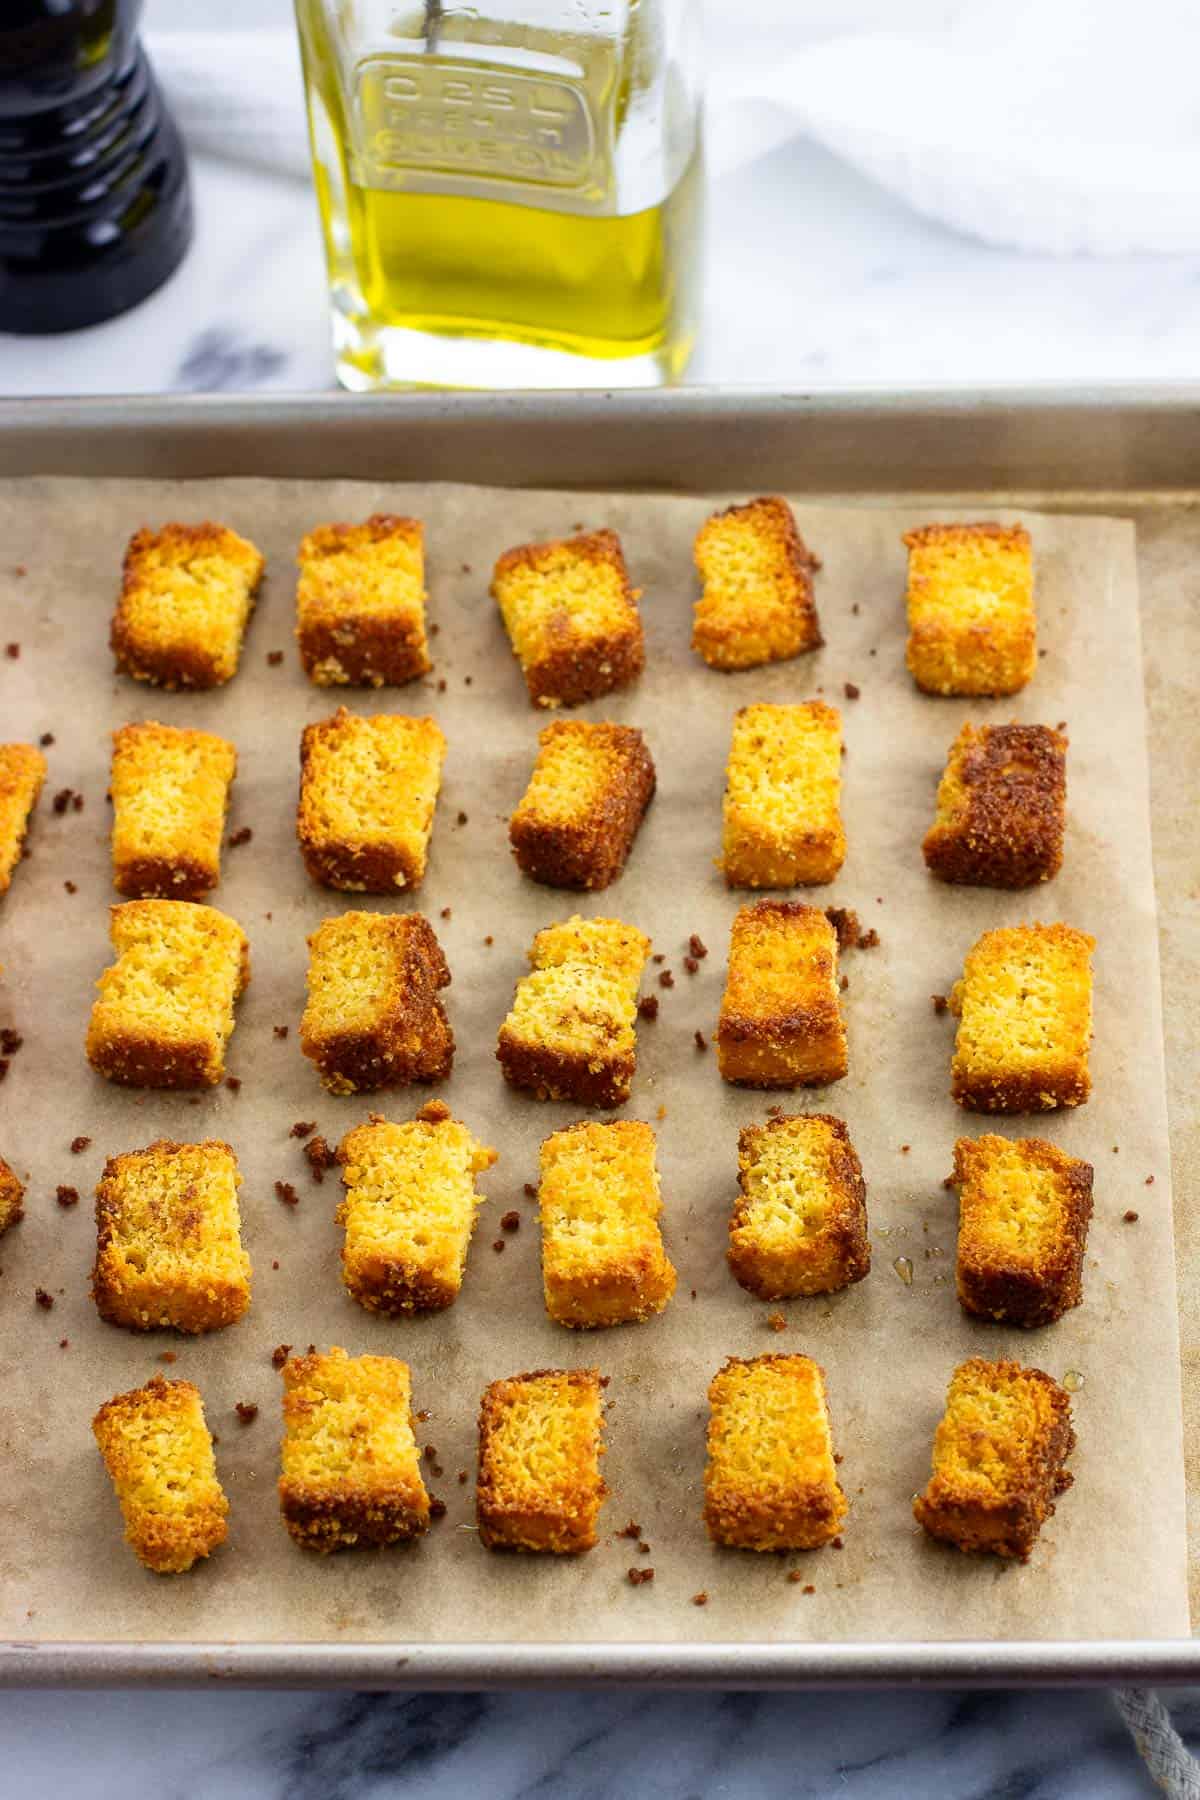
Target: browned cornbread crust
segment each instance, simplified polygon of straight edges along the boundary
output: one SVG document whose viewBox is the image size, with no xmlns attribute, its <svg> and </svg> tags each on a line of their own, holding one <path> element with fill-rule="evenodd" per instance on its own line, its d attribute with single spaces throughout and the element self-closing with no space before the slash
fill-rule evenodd
<svg viewBox="0 0 1200 1800">
<path fill-rule="evenodd" d="M 773 1088 L 828 1084 L 845 1076 L 847 1069 L 846 1035 L 839 1002 L 836 931 L 823 911 L 797 902 L 761 900 L 739 910 L 732 927 L 728 974 L 717 1026 L 718 1067 L 724 1080 L 739 1085 Z"/>
<path fill-rule="evenodd" d="M 221 846 L 230 787 L 237 770 L 236 749 L 227 740 L 203 731 L 176 728 L 153 722 L 128 724 L 114 733 L 110 791 L 113 807 L 112 850 L 114 887 L 131 898 L 156 897 L 200 900 L 219 883 Z"/>
<path fill-rule="evenodd" d="M 30 817 L 40 795 L 47 769 L 46 759 L 38 748 L 24 743 L 0 744 L 0 896 L 9 890 L 14 870 L 21 858 Z"/>
<path fill-rule="evenodd" d="M 741 1287 L 763 1299 L 772 1300 L 836 1291 L 863 1279 L 870 1271 L 870 1247 L 867 1235 L 866 1184 L 846 1123 L 830 1115 L 817 1113 L 779 1117 L 742 1128 L 739 1135 L 739 1194 L 730 1223 L 729 1266 Z"/>
<path fill-rule="evenodd" d="M 938 789 L 936 817 L 922 844 L 929 872 L 945 882 L 1017 890 L 1051 879 L 1061 867 L 1065 822 L 1067 737 L 1047 726 L 1011 724 L 979 727 L 966 722 L 954 742 Z"/>
<path fill-rule="evenodd" d="M 254 545 L 223 525 L 207 522 L 195 526 L 169 522 L 158 531 L 142 528 L 131 539 L 124 558 L 122 588 L 113 617 L 110 640 L 117 668 L 136 679 L 171 688 L 207 689 L 225 683 L 236 673 L 244 630 L 262 580 L 266 560 Z"/>
<path fill-rule="evenodd" d="M 905 661 L 921 690 L 942 695 L 1009 695 L 1022 689 L 1037 669 L 1037 652 L 1031 539 L 1024 527 L 979 523 L 926 526 L 903 535 L 909 554 L 907 604 L 909 631 Z"/>
<path fill-rule="evenodd" d="M 496 1057 L 509 1084 L 533 1091 L 539 1099 L 562 1099 L 607 1110 L 628 1100 L 636 1067 L 636 1003 L 642 973 L 651 941 L 635 928 L 611 917 L 587 920 L 577 916 L 536 933 L 529 955 L 531 972 L 518 982 L 512 1007 L 498 1034 Z"/>
<path fill-rule="evenodd" d="M 693 555 L 704 589 L 695 606 L 692 646 L 712 668 L 734 670 L 790 658 L 821 646 L 823 641 L 813 594 L 812 573 L 821 567 L 818 558 L 807 548 L 797 529 L 791 508 L 781 496 L 765 496 L 711 515 L 697 534 Z"/>
<path fill-rule="evenodd" d="M 335 523 L 318 526 L 301 541 L 298 559 L 301 570 L 297 593 L 297 637 L 301 661 L 307 675 L 318 685 L 403 685 L 430 671 L 425 619 L 423 528 L 418 520 L 377 513 L 362 524 Z"/>
<path fill-rule="evenodd" d="M 486 1548 L 569 1554 L 590 1550 L 596 1543 L 596 1523 L 607 1489 L 599 1471 L 603 1445 L 602 1382 L 598 1369 L 538 1370 L 491 1383 L 483 1394 L 479 1418 L 479 1448 L 476 1514 L 480 1541 Z"/>
<path fill-rule="evenodd" d="M 427 1530 L 431 1504 L 421 1474 L 411 1415 L 411 1377 L 408 1365 L 393 1357 L 368 1355 L 352 1358 L 336 1345 L 328 1351 L 290 1358 L 282 1364 L 284 1437 L 281 1451 L 280 1506 L 286 1529 L 297 1544 L 323 1554 L 339 1549 L 386 1545 L 409 1540 Z"/>
<path fill-rule="evenodd" d="M 750 1359 L 729 1358 L 710 1384 L 704 1517 L 709 1537 L 720 1545 L 758 1552 L 819 1548 L 837 1536 L 849 1507 L 837 1478 L 823 1368 L 806 1355 L 775 1354 Z"/>
<path fill-rule="evenodd" d="M 960 1138 L 956 1141 L 953 1181 L 959 1192 L 960 1214 L 956 1269 L 957 1293 L 964 1310 L 975 1316 L 1027 1328 L 1049 1325 L 1082 1301 L 1082 1271 L 1093 1198 L 1093 1166 L 1042 1140 L 1029 1138 L 1013 1141 L 990 1133 L 975 1140 Z"/>
<path fill-rule="evenodd" d="M 1074 1480 L 1063 1466 L 1075 1443 L 1068 1394 L 1045 1372 L 1007 1360 L 991 1363 L 976 1357 L 958 1366 L 950 1384 L 945 1412 L 934 1437 L 931 1480 L 913 1502 L 914 1516 L 930 1535 L 954 1544 L 962 1551 L 987 1551 L 1002 1557 L 1027 1560 L 1046 1519 L 1054 1513 L 1056 1499 Z"/>
<path fill-rule="evenodd" d="M 0 1235 L 24 1217 L 23 1201 L 25 1190 L 24 1185 L 7 1162 L 0 1157 Z"/>
<path fill-rule="evenodd" d="M 557 888 L 599 890 L 611 884 L 622 872 L 657 782 L 653 760 L 640 730 L 620 724 L 554 720 L 539 733 L 539 752 L 527 791 L 510 819 L 509 838 L 517 864 L 532 880 Z"/>
<path fill-rule="evenodd" d="M 637 603 L 641 593 L 631 586 L 619 537 L 612 530 L 604 529 L 547 543 L 519 546 L 502 553 L 495 566 L 491 587 L 525 677 L 531 701 L 538 706 L 577 705 L 628 685 L 644 668 L 644 634 Z"/>
<path fill-rule="evenodd" d="M 200 1393 L 190 1381 L 168 1381 L 157 1373 L 144 1387 L 119 1394 L 103 1404 L 92 1421 L 92 1429 L 123 1513 L 126 1540 L 144 1566 L 157 1573 L 182 1573 L 226 1540 L 228 1504 L 217 1476 L 212 1439 L 206 1423 Z"/>
<path fill-rule="evenodd" d="M 1090 959 L 1096 941 L 1088 934 L 1060 923 L 1046 925 L 1036 923 L 986 931 L 967 954 L 963 975 L 950 992 L 950 1010 L 960 1019 L 952 1062 L 951 1094 L 959 1105 L 985 1113 L 1020 1113 L 1083 1105 L 1092 1091 L 1088 1057 L 1092 1026 L 1092 979 Z"/>
<path fill-rule="evenodd" d="M 444 1079 L 451 1071 L 455 1049 L 454 1036 L 437 993 L 451 983 L 450 971 L 433 928 L 422 914 L 393 915 L 352 912 L 325 921 L 309 938 L 308 998 L 300 1029 L 301 1050 L 316 1066 L 328 1091 L 341 1094 Z"/>
<path fill-rule="evenodd" d="M 312 880 L 337 890 L 384 893 L 415 889 L 423 880 L 446 747 L 444 733 L 432 718 L 391 715 L 360 718 L 341 707 L 332 718 L 307 725 L 302 732 L 300 795 L 296 829 L 305 866 Z"/>
</svg>

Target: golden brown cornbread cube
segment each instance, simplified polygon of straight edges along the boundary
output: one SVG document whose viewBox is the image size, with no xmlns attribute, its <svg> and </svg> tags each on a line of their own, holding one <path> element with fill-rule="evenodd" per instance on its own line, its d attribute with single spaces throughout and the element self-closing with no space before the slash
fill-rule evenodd
<svg viewBox="0 0 1200 1800">
<path fill-rule="evenodd" d="M 437 993 L 452 977 L 432 926 L 420 913 L 401 915 L 350 912 L 324 921 L 309 938 L 308 996 L 300 1030 L 301 1050 L 316 1066 L 324 1086 L 335 1095 L 443 1079 L 451 1073 L 455 1040 Z"/>
<path fill-rule="evenodd" d="M 956 1273 L 958 1297 L 965 1311 L 975 1316 L 1024 1327 L 1049 1325 L 1081 1302 L 1083 1261 L 1092 1209 L 1093 1167 L 1038 1138 L 1013 1140 L 989 1133 L 975 1140 L 957 1139 L 953 1182 L 958 1189 L 960 1210 Z"/>
<path fill-rule="evenodd" d="M 724 794 L 722 867 L 729 887 L 765 888 L 823 884 L 834 880 L 846 857 L 846 840 L 839 809 L 841 778 L 842 733 L 840 712 L 820 700 L 792 705 L 756 704 L 742 708 L 735 716 Z"/>
<path fill-rule="evenodd" d="M 305 866 L 313 880 L 333 889 L 385 893 L 417 888 L 423 879 L 446 749 L 446 737 L 432 718 L 382 715 L 363 719 L 340 707 L 335 717 L 304 727 L 301 751 L 301 778 L 297 831 Z"/>
<path fill-rule="evenodd" d="M 797 902 L 761 900 L 739 910 L 732 927 L 728 973 L 717 1026 L 718 1066 L 723 1079 L 734 1084 L 773 1088 L 829 1084 L 847 1073 L 846 1036 L 839 1003 L 837 935 L 823 911 Z"/>
<path fill-rule="evenodd" d="M 114 733 L 110 788 L 113 807 L 112 852 L 114 885 L 120 893 L 134 898 L 157 897 L 200 900 L 219 883 L 221 846 L 230 789 L 238 761 L 233 744 L 211 733 L 148 722 L 126 725 Z"/>
<path fill-rule="evenodd" d="M 988 524 L 963 525 L 931 525 L 906 533 L 903 540 L 909 551 L 907 607 L 909 630 L 906 661 L 918 687 L 931 694 L 964 696 L 1007 695 L 1018 692 L 1031 678 L 1038 664 L 1031 541 L 1025 528 Z"/>
<path fill-rule="evenodd" d="M 547 1313 L 556 1323 L 579 1329 L 643 1320 L 664 1309 L 675 1290 L 676 1272 L 664 1249 L 658 1220 L 662 1211 L 654 1132 L 648 1124 L 632 1121 L 581 1123 L 549 1136 L 541 1145 L 539 1199 L 544 1297 Z"/>
<path fill-rule="evenodd" d="M 540 731 L 538 756 L 526 791 L 510 820 L 509 837 L 518 866 L 532 879 L 553 887 L 594 890 L 608 886 L 621 874 L 656 785 L 655 766 L 640 730 L 621 725 L 557 719 Z"/>
<path fill-rule="evenodd" d="M 224 1078 L 224 1051 L 234 1028 L 234 1003 L 249 981 L 249 946 L 240 925 L 214 908 L 185 901 L 148 899 L 125 902 L 110 909 L 110 936 L 117 959 L 99 978 L 86 1042 L 87 1058 L 98 1073 L 119 1084 L 156 1088 L 185 1088 L 214 1085 Z"/>
<path fill-rule="evenodd" d="M 607 1490 L 599 1469 L 603 1453 L 602 1382 L 597 1369 L 536 1371 L 493 1382 L 484 1392 L 479 1418 L 479 1465 L 476 1510 L 480 1541 L 485 1547 L 563 1554 L 590 1550 L 596 1543 L 596 1521 Z"/>
<path fill-rule="evenodd" d="M 342 1258 L 343 1281 L 351 1296 L 369 1310 L 391 1315 L 442 1309 L 452 1304 L 460 1291 L 480 1197 L 474 1177 L 497 1161 L 497 1151 L 479 1142 L 442 1101 L 431 1101 L 409 1123 L 395 1124 L 376 1115 L 344 1136 L 338 1151 L 345 1194 L 335 1217 L 345 1230 Z"/>
<path fill-rule="evenodd" d="M 628 1100 L 636 1064 L 636 1013 L 638 989 L 651 941 L 639 931 L 614 918 L 585 920 L 578 916 L 536 934 L 529 955 L 532 971 L 518 982 L 512 1007 L 499 1033 L 497 1053 L 505 1078 L 512 1085 L 533 1090 L 539 1099 L 570 1099 L 584 1105 L 611 1108 Z"/>
<path fill-rule="evenodd" d="M 304 671 L 316 685 L 404 685 L 431 669 L 426 637 L 423 528 L 418 520 L 379 514 L 360 524 L 325 524 L 311 531 L 300 543 L 296 634 Z"/>
<path fill-rule="evenodd" d="M 496 563 L 491 586 L 534 704 L 541 706 L 576 705 L 628 685 L 644 668 L 643 630 L 637 603 L 640 593 L 631 587 L 619 538 L 608 529 L 565 540 L 508 549 Z"/>
<path fill-rule="evenodd" d="M 38 800 L 47 770 L 46 759 L 39 749 L 24 743 L 0 744 L 0 896 L 8 891 L 16 865 L 21 859 L 30 816 Z"/>
<path fill-rule="evenodd" d="M 984 933 L 966 956 L 963 975 L 951 991 L 950 1008 L 959 1020 L 952 1066 L 952 1097 L 963 1107 L 987 1113 L 1021 1113 L 1075 1106 L 1087 1101 L 1091 1087 L 1088 1057 L 1092 1026 L 1092 980 L 1090 957 L 1096 941 L 1088 934 L 1062 924 L 1001 927 Z"/>
<path fill-rule="evenodd" d="M 1063 1467 L 1075 1443 L 1068 1395 L 1047 1373 L 1006 1359 L 994 1363 L 975 1357 L 958 1366 L 949 1386 L 945 1412 L 934 1436 L 931 1480 L 913 1502 L 914 1516 L 929 1534 L 967 1551 L 987 1551 L 1002 1557 L 1027 1560 L 1045 1520 L 1055 1511 L 1055 1501 L 1074 1479 Z"/>
<path fill-rule="evenodd" d="M 236 674 L 245 630 L 266 565 L 257 547 L 226 527 L 208 522 L 195 526 L 169 523 L 156 532 L 145 528 L 135 533 L 125 553 L 122 588 L 112 620 L 111 643 L 117 668 L 135 679 L 170 688 L 208 689 L 225 683 Z"/>
<path fill-rule="evenodd" d="M 730 1223 L 729 1264 L 739 1284 L 760 1298 L 775 1300 L 836 1291 L 864 1278 L 870 1271 L 870 1247 L 867 1237 L 866 1188 L 859 1159 L 843 1121 L 820 1113 L 779 1117 L 742 1128 L 739 1137 L 739 1194 Z"/>
<path fill-rule="evenodd" d="M 407 1364 L 391 1356 L 350 1356 L 336 1345 L 327 1352 L 289 1358 L 282 1366 L 284 1436 L 281 1451 L 280 1503 L 285 1526 L 295 1543 L 323 1554 L 342 1548 L 381 1546 L 411 1539 L 427 1530 L 431 1504 L 422 1478 L 411 1413 L 411 1374 Z"/>
<path fill-rule="evenodd" d="M 23 1201 L 25 1190 L 24 1185 L 7 1162 L 0 1157 L 0 1235 L 24 1217 Z"/>
<path fill-rule="evenodd" d="M 798 533 L 791 507 L 780 496 L 767 496 L 712 514 L 695 539 L 694 556 L 703 587 L 695 606 L 692 645 L 711 667 L 730 671 L 794 657 L 823 644 L 810 576 L 821 566 Z"/>
<path fill-rule="evenodd" d="M 1051 879 L 1061 867 L 1065 821 L 1067 738 L 1047 726 L 1015 724 L 979 727 L 966 723 L 955 738 L 938 790 L 935 820 L 923 842 L 924 858 L 931 873 L 945 882 L 1016 890 Z"/>
<path fill-rule="evenodd" d="M 115 1396 L 100 1407 L 91 1426 L 121 1508 L 126 1540 L 145 1567 L 159 1574 L 184 1572 L 226 1540 L 228 1504 L 217 1475 L 213 1447 L 199 1391 L 190 1381 L 167 1381 L 157 1373 L 145 1386 Z"/>
<path fill-rule="evenodd" d="M 761 1552 L 819 1548 L 837 1536 L 849 1507 L 836 1474 L 824 1372 L 809 1356 L 762 1355 L 749 1361 L 730 1357 L 710 1383 L 704 1516 L 709 1538 L 723 1546 Z"/>
<path fill-rule="evenodd" d="M 109 1158 L 96 1191 L 97 1250 L 92 1280 L 92 1294 L 102 1319 L 137 1331 L 168 1327 L 192 1334 L 216 1330 L 239 1319 L 249 1307 L 251 1266 L 241 1241 L 238 1195 L 241 1179 L 235 1155 L 228 1143 L 211 1139 L 190 1145 L 160 1138 L 143 1150 Z"/>
</svg>

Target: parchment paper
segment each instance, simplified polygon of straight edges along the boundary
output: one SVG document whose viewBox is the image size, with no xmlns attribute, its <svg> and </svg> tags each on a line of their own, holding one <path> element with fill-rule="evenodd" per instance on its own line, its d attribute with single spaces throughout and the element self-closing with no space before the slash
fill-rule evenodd
<svg viewBox="0 0 1200 1800">
<path fill-rule="evenodd" d="M 816 590 L 828 646 L 814 657 L 725 677 L 690 654 L 691 536 L 711 503 L 690 499 L 246 480 L 187 484 L 29 480 L 0 487 L 0 641 L 20 643 L 19 659 L 0 658 L 6 738 L 56 737 L 30 851 L 0 911 L 0 1022 L 25 1034 L 0 1093 L 0 1151 L 30 1177 L 26 1220 L 0 1244 L 0 1630 L 23 1638 L 667 1641 L 1171 1636 L 1188 1631 L 1177 1324 L 1134 548 L 1127 522 L 1033 515 L 1043 655 L 1034 682 L 1013 702 L 939 701 L 918 695 L 903 669 L 903 531 L 929 509 L 796 507 L 802 533 L 825 561 Z M 293 839 L 299 731 L 344 700 L 357 711 L 433 712 L 450 739 L 428 875 L 417 902 L 435 924 L 455 975 L 447 1000 L 459 1051 L 444 1097 L 498 1150 L 460 1301 L 445 1315 L 405 1323 L 371 1318 L 340 1287 L 337 1174 L 315 1186 L 289 1126 L 313 1118 L 332 1143 L 374 1108 L 408 1118 L 428 1091 L 332 1099 L 298 1051 L 308 933 L 323 916 L 366 902 L 310 886 Z M 579 1112 L 507 1090 L 493 1048 L 534 930 L 577 907 L 645 928 L 675 976 L 655 1024 L 642 1024 L 631 1115 L 655 1122 L 678 1296 L 649 1324 L 584 1335 L 551 1326 L 542 1308 L 532 1183 L 540 1139 Z M 95 979 L 108 960 L 108 732 L 147 717 L 225 733 L 241 756 L 229 830 L 251 826 L 253 842 L 227 851 L 216 903 L 248 930 L 253 974 L 229 1052 L 241 1088 L 185 1097 L 115 1090 L 90 1073 L 81 1048 Z M 692 1034 L 714 1028 L 736 895 L 714 871 L 731 715 L 746 701 L 803 699 L 821 692 L 843 708 L 847 746 L 842 799 L 850 852 L 838 882 L 807 897 L 856 908 L 882 944 L 844 957 L 850 1077 L 794 1098 L 729 1089 Z M 507 545 L 583 525 L 616 527 L 644 596 L 648 669 L 635 688 L 582 710 L 643 726 L 658 762 L 659 790 L 622 881 L 581 900 L 524 882 L 507 852 L 506 819 L 527 781 L 539 725 L 486 588 L 493 557 Z M 275 1508 L 280 1390 L 271 1349 L 315 1342 L 406 1357 L 448 1514 L 417 1547 L 316 1560 L 290 1544 Z M 241 1324 L 207 1338 L 139 1337 L 100 1324 L 88 1299 L 92 1191 L 105 1157 L 163 1136 L 226 1136 L 238 1152 L 255 1302 Z M 953 1366 L 975 1352 L 1077 1371 L 1075 1481 L 1025 1569 L 962 1556 L 927 1542 L 909 1513 Z M 998 1123 L 959 1112 L 947 1095 L 954 1022 L 933 1012 L 982 929 L 1031 918 L 1072 922 L 1097 935 L 1093 1102 L 1074 1113 Z M 852 1503 L 842 1549 L 778 1559 L 712 1550 L 700 1522 L 706 1383 L 726 1354 L 809 1351 L 827 1367 L 842 1479 Z M 956 1135 L 992 1129 L 1049 1136 L 1097 1166 L 1084 1305 L 1048 1331 L 1021 1333 L 967 1321 L 953 1295 L 956 1196 L 942 1188 Z M 848 1120 L 868 1181 L 875 1269 L 843 1295 L 771 1307 L 737 1288 L 723 1263 L 739 1127 L 775 1104 L 833 1111 Z M 578 1560 L 489 1556 L 473 1533 L 474 1417 L 485 1382 L 529 1367 L 596 1364 L 611 1377 L 603 1544 Z M 406 690 L 318 692 L 302 678 L 292 640 L 295 545 L 313 523 L 380 510 L 413 511 L 427 522 L 435 676 Z M 124 543 L 141 523 L 222 518 L 264 548 L 270 570 L 236 681 L 212 695 L 168 695 L 113 676 L 105 641 Z M 944 887 L 927 878 L 919 850 L 947 747 L 964 718 L 1068 722 L 1069 831 L 1063 874 L 1026 896 Z M 129 1554 L 88 1423 L 101 1400 L 153 1374 L 164 1350 L 203 1391 L 232 1512 L 229 1544 L 185 1579 L 153 1578 Z M 85 795 L 84 810 L 54 814 L 49 797 L 67 785 Z M 695 977 L 681 963 L 692 931 L 710 948 Z M 612 1536 L 633 1518 L 652 1550 Z M 294 1211 L 275 1199 L 277 1179 L 300 1190 Z M 655 1581 L 631 1587 L 629 1566 L 653 1566 Z M 515 1237 L 497 1229 L 510 1207 L 523 1218 Z M 61 1183 L 79 1188 L 78 1207 L 55 1203 Z M 260 1406 L 253 1424 L 236 1421 L 237 1401 Z"/>
</svg>

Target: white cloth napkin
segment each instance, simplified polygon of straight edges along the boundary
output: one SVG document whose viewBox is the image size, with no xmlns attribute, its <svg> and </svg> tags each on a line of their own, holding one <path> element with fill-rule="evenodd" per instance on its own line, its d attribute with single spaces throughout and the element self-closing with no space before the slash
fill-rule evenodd
<svg viewBox="0 0 1200 1800">
<path fill-rule="evenodd" d="M 755 30 L 753 7 L 744 12 L 734 56 L 715 58 L 708 79 L 709 164 L 716 176 L 752 162 L 803 132 L 921 213 L 984 241 L 1044 252 L 1106 254 L 1200 251 L 1200 109 L 1194 97 L 1200 63 L 1200 8 L 1191 0 L 1084 0 L 969 0 L 939 30 L 855 34 L 789 49 L 786 16 Z M 148 50 L 194 149 L 301 176 L 309 172 L 297 43 L 292 31 L 151 33 Z"/>
</svg>

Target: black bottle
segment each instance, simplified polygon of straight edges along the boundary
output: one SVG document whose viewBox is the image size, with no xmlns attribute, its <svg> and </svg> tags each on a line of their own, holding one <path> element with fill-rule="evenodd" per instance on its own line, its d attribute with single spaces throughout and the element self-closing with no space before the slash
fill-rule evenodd
<svg viewBox="0 0 1200 1800">
<path fill-rule="evenodd" d="M 192 223 L 187 167 L 179 133 L 166 111 L 134 31 L 142 0 L 0 0 L 0 331 L 34 333 L 66 331 L 101 321 L 136 305 L 174 272 L 189 245 Z"/>
</svg>

